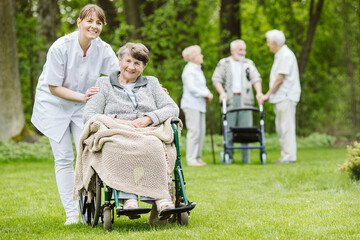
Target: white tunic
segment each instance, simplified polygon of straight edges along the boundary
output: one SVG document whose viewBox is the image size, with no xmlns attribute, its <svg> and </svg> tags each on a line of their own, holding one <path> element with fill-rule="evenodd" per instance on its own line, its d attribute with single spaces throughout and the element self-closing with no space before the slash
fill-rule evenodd
<svg viewBox="0 0 360 240">
<path fill-rule="evenodd" d="M 277 90 L 277 91 L 270 95 L 269 100 L 270 103 L 276 103 L 280 102 L 284 100 L 291 100 L 295 102 L 299 102 L 300 98 L 301 90 L 299 76 L 299 71 L 297 62 L 295 54 L 284 44 L 275 55 L 273 64 L 270 75 L 270 88 L 272 87 L 275 81 L 278 74 L 284 74 L 285 77 L 282 83 Z"/>
<path fill-rule="evenodd" d="M 92 40 L 91 44 L 84 58 L 83 51 L 78 41 L 78 30 L 56 40 L 50 48 L 47 54 L 47 59 L 42 72 L 39 78 L 36 90 L 35 101 L 31 121 L 38 130 L 48 137 L 59 142 L 72 120 L 78 126 L 82 128 L 83 124 L 82 119 L 82 113 L 85 103 L 69 101 L 56 96 L 52 95 L 49 89 L 48 85 L 61 86 L 80 93 L 85 93 L 87 89 L 94 85 L 98 77 L 102 74 L 108 75 L 113 72 L 119 70 L 118 59 L 110 46 L 99 38 Z"/>
<path fill-rule="evenodd" d="M 182 73 L 183 89 L 183 93 L 180 105 L 182 109 L 187 108 L 193 109 L 202 112 L 206 112 L 206 105 L 205 98 L 210 92 L 206 85 L 206 79 L 202 70 L 201 69 L 201 65 L 196 64 L 192 62 L 188 62 L 184 69 Z"/>
</svg>

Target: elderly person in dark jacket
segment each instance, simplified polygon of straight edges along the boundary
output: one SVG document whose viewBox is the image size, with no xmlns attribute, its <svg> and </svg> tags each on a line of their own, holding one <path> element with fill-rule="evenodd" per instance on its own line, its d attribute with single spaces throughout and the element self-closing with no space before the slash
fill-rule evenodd
<svg viewBox="0 0 360 240">
<path fill-rule="evenodd" d="M 103 114 L 112 117 L 116 122 L 138 128 L 143 128 L 149 126 L 155 126 L 160 124 L 171 117 L 177 117 L 179 113 L 179 108 L 167 93 L 162 88 L 157 78 L 149 76 L 143 76 L 142 73 L 150 58 L 148 49 L 142 43 L 126 43 L 118 52 L 120 71 L 115 72 L 108 77 L 102 77 L 97 80 L 96 85 L 101 90 L 89 100 L 85 107 L 83 118 L 85 123 L 92 117 L 97 114 Z M 119 199 L 124 201 L 124 209 L 129 209 L 138 208 L 137 196 L 129 193 L 120 192 Z M 155 201 L 159 212 L 169 209 L 174 208 L 173 202 L 169 199 L 150 199 L 146 197 L 141 197 L 142 201 Z M 131 216 L 136 219 L 139 216 Z"/>
</svg>

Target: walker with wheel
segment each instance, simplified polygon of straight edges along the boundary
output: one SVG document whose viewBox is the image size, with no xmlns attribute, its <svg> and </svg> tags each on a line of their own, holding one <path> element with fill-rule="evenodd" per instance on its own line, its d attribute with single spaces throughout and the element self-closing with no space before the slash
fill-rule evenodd
<svg viewBox="0 0 360 240">
<path fill-rule="evenodd" d="M 234 108 L 228 111 L 227 110 L 226 100 L 224 99 L 222 102 L 222 115 L 223 133 L 224 137 L 223 144 L 224 150 L 220 154 L 220 160 L 222 164 L 231 164 L 232 162 L 228 153 L 227 154 L 227 150 L 244 149 L 260 149 L 260 161 L 262 165 L 266 163 L 265 138 L 264 131 L 264 115 L 263 105 L 260 105 L 259 108 L 252 107 Z M 227 113 L 237 112 L 241 112 L 244 111 L 250 111 L 253 113 L 259 113 L 259 124 L 254 126 L 242 127 L 236 127 L 228 126 Z M 233 135 L 233 143 L 259 143 L 259 145 L 237 146 L 230 146 L 228 140 L 228 134 L 230 131 Z"/>
</svg>

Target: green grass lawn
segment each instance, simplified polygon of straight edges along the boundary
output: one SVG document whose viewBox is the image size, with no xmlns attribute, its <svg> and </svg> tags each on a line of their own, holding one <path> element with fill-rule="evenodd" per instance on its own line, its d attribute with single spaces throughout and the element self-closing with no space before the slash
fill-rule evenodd
<svg viewBox="0 0 360 240">
<path fill-rule="evenodd" d="M 0 158 L 0 175 L 1 179 L 0 198 L 0 239 L 360 239 L 360 188 L 358 183 L 352 183 L 346 174 L 338 170 L 338 165 L 344 163 L 346 156 L 346 148 L 330 148 L 322 147 L 298 149 L 298 164 L 270 164 L 278 159 L 280 151 L 276 148 L 268 149 L 268 164 L 260 165 L 258 150 L 253 150 L 251 157 L 253 163 L 248 165 L 240 163 L 240 152 L 236 156 L 235 163 L 227 166 L 219 164 L 219 152 L 221 145 L 217 138 L 215 147 L 217 164 L 212 164 L 211 147 L 205 147 L 204 160 L 209 164 L 204 167 L 184 167 L 188 198 L 198 204 L 191 214 L 189 226 L 178 226 L 174 224 L 155 227 L 147 224 L 148 214 L 137 220 L 130 220 L 126 217 L 116 218 L 111 232 L 105 232 L 100 223 L 95 229 L 81 224 L 64 227 L 65 215 L 57 191 L 54 172 L 53 162 L 46 151 L 36 153 L 31 157 L 27 156 L 8 159 Z M 181 146 L 183 157 L 185 146 Z"/>
</svg>

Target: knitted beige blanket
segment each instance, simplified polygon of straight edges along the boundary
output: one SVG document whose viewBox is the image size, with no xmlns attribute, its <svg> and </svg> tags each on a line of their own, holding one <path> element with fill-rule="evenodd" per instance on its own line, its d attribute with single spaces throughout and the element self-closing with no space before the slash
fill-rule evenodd
<svg viewBox="0 0 360 240">
<path fill-rule="evenodd" d="M 125 192 L 158 199 L 166 198 L 170 200 L 172 188 L 172 175 L 174 168 L 176 157 L 176 148 L 173 142 L 174 138 L 173 130 L 171 124 L 171 119 L 156 127 L 136 128 L 116 123 L 113 119 L 104 115 L 95 115 L 85 125 L 80 139 L 79 150 L 77 156 L 75 172 L 75 182 L 73 198 L 78 200 L 80 191 L 85 195 L 92 191 L 95 191 L 94 177 L 95 171 L 102 181 L 112 188 Z M 178 125 L 179 133 L 182 127 L 181 121 Z"/>
</svg>

